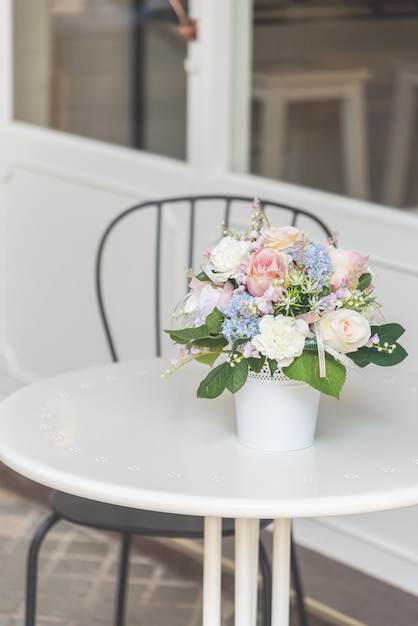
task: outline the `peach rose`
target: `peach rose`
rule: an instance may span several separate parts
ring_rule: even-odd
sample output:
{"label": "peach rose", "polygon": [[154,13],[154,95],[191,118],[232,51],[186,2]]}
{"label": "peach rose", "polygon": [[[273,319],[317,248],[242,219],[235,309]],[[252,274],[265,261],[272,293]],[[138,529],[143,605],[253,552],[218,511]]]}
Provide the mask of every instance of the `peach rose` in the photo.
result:
{"label": "peach rose", "polygon": [[283,251],[287,248],[295,246],[302,237],[303,233],[295,227],[289,226],[283,227],[273,227],[261,229],[261,235],[266,238],[262,245],[267,248],[273,248],[279,251]]}
{"label": "peach rose", "polygon": [[358,253],[353,251],[340,249],[333,246],[326,246],[334,271],[330,279],[331,288],[335,291],[349,283],[351,287],[356,287],[358,280],[365,269],[365,263],[367,258]]}
{"label": "peach rose", "polygon": [[367,343],[371,334],[370,324],[364,317],[357,312],[349,309],[342,308],[335,311],[329,312],[323,315],[318,323],[323,340],[326,345],[343,354],[355,351]]}
{"label": "peach rose", "polygon": [[288,269],[291,258],[289,255],[271,248],[259,248],[252,256],[246,272],[248,277],[247,282],[247,287],[250,294],[257,297],[262,296],[274,281],[281,281],[284,287],[287,283]]}

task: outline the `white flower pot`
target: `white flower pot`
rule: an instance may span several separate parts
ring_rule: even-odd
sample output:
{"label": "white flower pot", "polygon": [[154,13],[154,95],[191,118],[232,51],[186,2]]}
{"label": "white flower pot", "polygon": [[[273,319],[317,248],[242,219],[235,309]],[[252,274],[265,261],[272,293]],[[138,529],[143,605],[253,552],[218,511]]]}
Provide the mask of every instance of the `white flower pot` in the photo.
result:
{"label": "white flower pot", "polygon": [[288,379],[281,373],[276,372],[273,378],[265,371],[259,374],[249,372],[246,383],[235,395],[238,442],[245,446],[262,450],[277,451],[287,451],[303,449],[312,446],[314,441],[320,393],[305,383]]}

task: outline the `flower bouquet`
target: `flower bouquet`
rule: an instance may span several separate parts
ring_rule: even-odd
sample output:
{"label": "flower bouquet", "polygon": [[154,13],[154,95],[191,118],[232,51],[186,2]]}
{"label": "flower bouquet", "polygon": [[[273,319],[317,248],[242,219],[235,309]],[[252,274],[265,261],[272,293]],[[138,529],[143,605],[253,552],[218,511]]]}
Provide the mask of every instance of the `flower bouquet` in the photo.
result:
{"label": "flower bouquet", "polygon": [[352,364],[363,368],[370,363],[383,366],[392,366],[402,361],[408,354],[397,341],[405,330],[398,323],[382,323],[381,305],[373,294],[372,274],[367,265],[367,258],[356,252],[338,248],[334,238],[326,245],[316,243],[305,233],[291,226],[271,227],[257,200],[252,205],[251,229],[242,235],[224,228],[222,240],[206,253],[207,260],[197,275],[191,274],[190,291],[178,306],[174,315],[178,328],[166,331],[174,342],[181,345],[180,356],[172,360],[172,369],[167,371],[167,376],[193,360],[209,365],[211,370],[198,386],[197,397],[214,399],[226,389],[235,394],[246,382],[249,371],[257,373],[267,366],[272,377],[278,368],[290,379],[304,382],[321,392],[338,398],[346,378],[346,368]]}

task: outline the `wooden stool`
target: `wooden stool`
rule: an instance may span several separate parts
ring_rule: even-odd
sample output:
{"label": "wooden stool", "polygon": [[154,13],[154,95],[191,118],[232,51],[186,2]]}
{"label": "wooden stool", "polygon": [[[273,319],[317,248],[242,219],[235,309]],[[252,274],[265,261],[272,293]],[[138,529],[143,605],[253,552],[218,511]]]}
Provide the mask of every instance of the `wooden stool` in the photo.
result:
{"label": "wooden stool", "polygon": [[372,75],[366,70],[352,70],[284,73],[254,73],[252,97],[254,101],[260,101],[263,108],[261,126],[262,174],[274,178],[282,178],[284,174],[288,106],[293,102],[327,100],[340,100],[341,104],[344,159],[344,167],[347,193],[354,197],[366,199],[369,193],[368,148],[366,122],[365,83]]}
{"label": "wooden stool", "polygon": [[405,62],[398,65],[396,75],[396,79],[391,126],[387,152],[386,174],[384,184],[383,203],[393,206],[401,206],[404,201],[407,183],[407,177],[410,170],[410,161],[413,145],[413,134],[416,117],[415,109],[418,81],[418,64]]}

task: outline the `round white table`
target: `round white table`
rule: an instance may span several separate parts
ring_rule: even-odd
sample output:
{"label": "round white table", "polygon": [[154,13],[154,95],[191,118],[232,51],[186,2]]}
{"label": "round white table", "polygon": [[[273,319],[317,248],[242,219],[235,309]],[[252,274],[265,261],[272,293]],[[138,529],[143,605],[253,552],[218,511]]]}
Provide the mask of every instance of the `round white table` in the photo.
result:
{"label": "round white table", "polygon": [[160,511],[205,516],[203,626],[220,626],[221,552],[221,517],[236,517],[236,571],[235,622],[237,626],[254,626],[256,622],[258,519],[274,518],[272,625],[287,626],[289,619],[290,522],[292,518],[362,513],[403,507],[418,504],[418,432],[417,399],[418,375],[398,369],[371,368],[350,374],[340,400],[322,396],[315,444],[311,448],[293,452],[265,452],[243,447],[236,440],[233,397],[228,393],[215,400],[200,400],[195,397],[196,386],[207,370],[201,365],[187,366],[168,380],[161,377],[167,366],[166,360],[153,359],[149,361],[118,363],[70,373],[36,383],[10,396],[0,404],[0,459],[16,471],[43,484],[69,493],[110,503]]}

